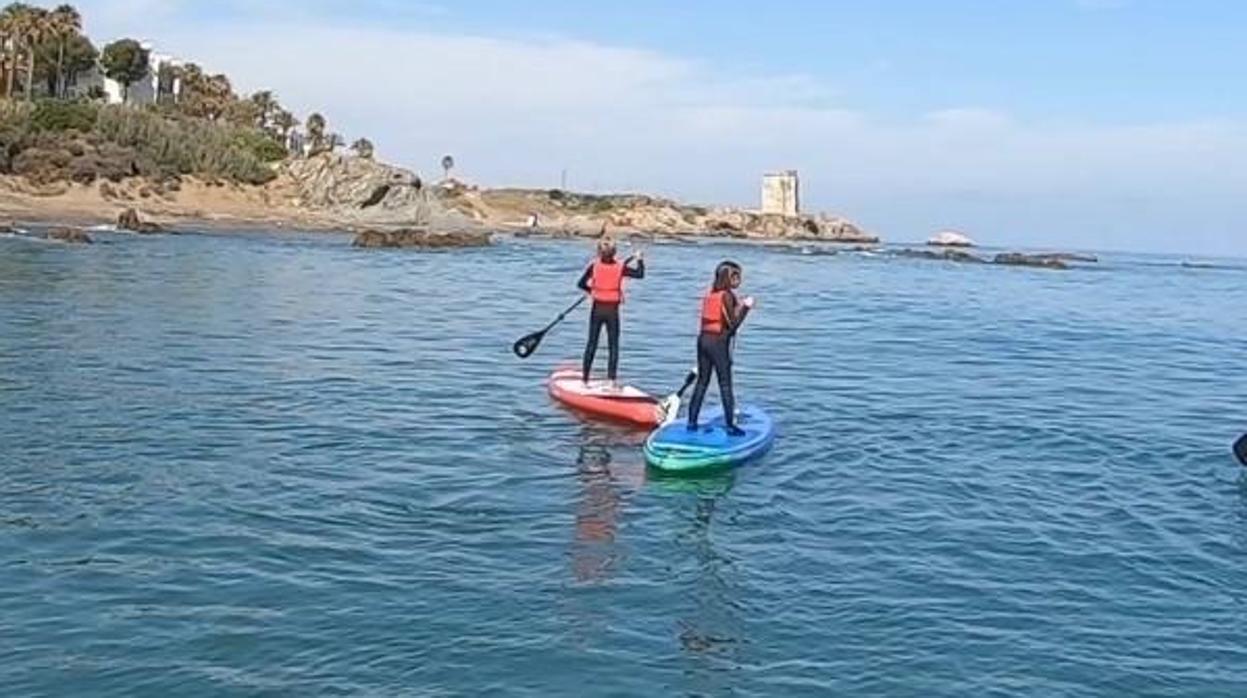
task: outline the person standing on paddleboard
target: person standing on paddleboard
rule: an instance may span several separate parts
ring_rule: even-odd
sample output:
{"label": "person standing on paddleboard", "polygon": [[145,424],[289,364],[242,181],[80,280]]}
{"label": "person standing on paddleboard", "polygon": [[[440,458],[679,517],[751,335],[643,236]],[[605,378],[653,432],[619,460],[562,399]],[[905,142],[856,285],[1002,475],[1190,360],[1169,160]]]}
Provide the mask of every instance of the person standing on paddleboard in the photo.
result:
{"label": "person standing on paddleboard", "polygon": [[742,436],[746,433],[735,425],[735,403],[732,378],[731,341],[755,303],[751,296],[739,302],[734,292],[743,282],[743,268],[735,262],[725,260],[716,270],[713,285],[702,301],[699,337],[697,343],[697,379],[695,391],[690,404],[688,430],[695,431],[699,428],[698,421],[712,372],[717,374],[727,433],[732,436]]}
{"label": "person standing on paddleboard", "polygon": [[589,333],[582,365],[582,380],[588,384],[602,329],[607,329],[609,355],[608,378],[612,385],[617,385],[619,356],[620,326],[620,306],[624,300],[624,279],[644,279],[645,267],[643,253],[638,253],[621,262],[616,259],[617,247],[613,239],[606,235],[606,229],[603,225],[602,235],[597,248],[597,259],[585,270],[578,283],[580,289],[590,294],[593,301],[589,324]]}

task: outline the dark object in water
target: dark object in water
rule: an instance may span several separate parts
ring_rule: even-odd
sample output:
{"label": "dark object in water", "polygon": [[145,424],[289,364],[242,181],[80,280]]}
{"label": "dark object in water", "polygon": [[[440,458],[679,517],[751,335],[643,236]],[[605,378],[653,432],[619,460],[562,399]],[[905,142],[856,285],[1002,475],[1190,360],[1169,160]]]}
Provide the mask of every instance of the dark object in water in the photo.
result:
{"label": "dark object in water", "polygon": [[353,247],[366,248],[395,248],[440,249],[484,247],[491,245],[493,241],[488,231],[455,231],[435,233],[423,229],[411,228],[386,231],[380,230],[365,230],[359,233],[353,242]]}
{"label": "dark object in water", "polygon": [[1017,266],[1063,270],[1070,268],[1066,262],[1054,255],[1033,255],[1018,253],[1004,253],[996,255],[993,261],[998,265]]}
{"label": "dark object in water", "polygon": [[153,222],[147,221],[143,221],[135,208],[128,208],[119,215],[117,223],[117,229],[139,233],[148,234],[160,233],[165,232],[162,226]]}
{"label": "dark object in water", "polygon": [[897,256],[910,258],[980,264],[987,263],[984,259],[966,251],[952,248],[945,248],[938,251],[928,250],[901,249],[896,252]]}
{"label": "dark object in water", "polygon": [[1239,461],[1242,465],[1247,466],[1247,434],[1245,434],[1239,438],[1234,445],[1234,452]]}
{"label": "dark object in water", "polygon": [[54,240],[72,244],[94,244],[92,238],[85,232],[80,230],[69,228],[55,228],[47,232],[47,239]]}

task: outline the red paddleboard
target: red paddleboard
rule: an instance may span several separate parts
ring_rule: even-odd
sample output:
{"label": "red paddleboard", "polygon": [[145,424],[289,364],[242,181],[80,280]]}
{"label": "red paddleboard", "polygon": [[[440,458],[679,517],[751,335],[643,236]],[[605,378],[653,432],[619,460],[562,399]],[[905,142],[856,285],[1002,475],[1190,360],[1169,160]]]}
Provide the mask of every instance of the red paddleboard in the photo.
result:
{"label": "red paddleboard", "polygon": [[611,387],[607,381],[590,381],[587,385],[582,381],[580,371],[564,369],[555,371],[548,379],[548,390],[554,400],[585,414],[604,419],[629,423],[646,427],[656,427],[663,423],[666,412],[658,399],[632,386]]}

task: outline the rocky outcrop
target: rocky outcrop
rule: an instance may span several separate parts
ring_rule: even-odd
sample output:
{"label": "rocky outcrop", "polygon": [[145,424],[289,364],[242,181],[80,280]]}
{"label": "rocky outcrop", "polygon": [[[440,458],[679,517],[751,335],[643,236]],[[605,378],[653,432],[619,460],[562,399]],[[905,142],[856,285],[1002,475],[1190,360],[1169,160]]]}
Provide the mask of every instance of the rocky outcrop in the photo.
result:
{"label": "rocky outcrop", "polygon": [[862,230],[855,224],[843,218],[826,215],[820,215],[819,217],[806,219],[802,226],[810,236],[801,235],[801,238],[849,244],[874,244],[881,242],[879,238]]}
{"label": "rocky outcrop", "polygon": [[1030,256],[1040,259],[1048,259],[1065,262],[1098,263],[1098,257],[1094,255],[1079,253],[1062,253],[1048,253],[1033,255]]}
{"label": "rocky outcrop", "polygon": [[957,249],[945,249],[940,251],[909,249],[900,249],[895,254],[900,257],[966,263],[984,264],[987,260],[970,253]]}
{"label": "rocky outcrop", "polygon": [[426,229],[399,229],[386,231],[382,230],[366,230],[357,234],[352,246],[363,248],[403,248],[426,249],[453,249],[490,246],[492,242],[491,234],[481,231],[431,232]]}
{"label": "rocky outcrop", "polygon": [[955,247],[964,248],[975,247],[976,243],[969,237],[961,233],[953,231],[942,231],[927,241],[927,245],[937,247]]}
{"label": "rocky outcrop", "polygon": [[876,244],[878,238],[865,232],[846,219],[828,214],[789,217],[733,208],[710,208],[680,204],[667,199],[641,195],[594,195],[552,190],[501,189],[478,190],[468,187],[442,199],[445,204],[484,224],[523,230],[528,234],[536,233],[526,221],[539,220],[541,233],[559,232],[565,235],[588,237],[596,236],[605,222],[615,235],[649,235],[660,239],[699,236],[750,239],[809,241],[861,244]]}
{"label": "rocky outcrop", "polygon": [[994,258],[986,259],[958,248],[946,248],[939,250],[911,249],[905,248],[892,253],[899,257],[976,264],[992,264],[1006,266],[1018,266],[1061,270],[1068,269],[1070,265],[1064,260],[1075,256],[1062,253],[1042,254],[1028,254],[1015,252],[998,254]]}
{"label": "rocky outcrop", "polygon": [[423,186],[419,177],[410,171],[361,158],[332,154],[325,154],[312,157],[292,160],[285,164],[284,173],[296,184],[300,201],[303,205],[315,208],[334,208],[345,207],[364,209],[376,207],[391,208],[405,208],[419,206],[422,202],[421,193]]}
{"label": "rocky outcrop", "polygon": [[71,228],[55,228],[48,231],[47,236],[48,240],[54,240],[71,244],[93,244],[93,239],[84,231]]}
{"label": "rocky outcrop", "polygon": [[993,263],[1000,265],[1032,267],[1063,270],[1070,268],[1068,264],[1052,255],[1037,255],[1017,253],[1001,253],[994,258]]}
{"label": "rocky outcrop", "polygon": [[435,187],[426,187],[419,176],[410,171],[368,159],[338,154],[322,154],[312,157],[292,160],[283,164],[278,181],[270,188],[273,192],[290,196],[288,203],[299,208],[329,215],[352,226],[418,226],[446,230],[459,230],[474,227],[474,219],[449,205],[447,199],[460,195],[457,190],[437,191]]}
{"label": "rocky outcrop", "polygon": [[165,232],[163,227],[153,222],[142,220],[136,209],[128,208],[119,215],[117,223],[117,229],[122,230],[146,234],[160,233]]}

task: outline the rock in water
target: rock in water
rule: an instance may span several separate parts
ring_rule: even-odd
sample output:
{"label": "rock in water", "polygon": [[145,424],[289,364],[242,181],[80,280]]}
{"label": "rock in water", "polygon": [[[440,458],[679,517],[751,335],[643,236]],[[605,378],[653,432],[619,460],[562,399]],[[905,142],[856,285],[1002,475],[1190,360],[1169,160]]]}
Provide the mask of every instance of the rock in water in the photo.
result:
{"label": "rock in water", "polygon": [[352,244],[354,247],[363,248],[382,248],[391,246],[389,234],[381,231],[364,231],[357,234]]}
{"label": "rock in water", "polygon": [[994,263],[999,265],[1020,266],[1064,270],[1069,268],[1068,264],[1064,261],[1051,255],[1031,255],[1019,253],[1002,253],[995,256]]}
{"label": "rock in water", "polygon": [[924,259],[965,263],[986,263],[985,259],[964,251],[955,249],[947,249],[940,251],[909,249],[902,249],[896,252],[897,256],[909,258]]}
{"label": "rock in water", "polygon": [[966,235],[953,231],[943,231],[928,240],[927,244],[931,246],[942,247],[973,247],[977,244]]}
{"label": "rock in water", "polygon": [[1058,252],[1056,253],[1048,253],[1033,255],[1038,258],[1053,259],[1066,262],[1098,263],[1098,257],[1090,254]]}
{"label": "rock in water", "polygon": [[47,239],[54,240],[72,244],[94,244],[92,239],[85,231],[69,228],[55,228],[47,232]]}
{"label": "rock in water", "polygon": [[490,233],[482,231],[462,231],[442,233],[434,233],[421,229],[401,229],[392,231],[366,230],[358,233],[352,246],[363,248],[451,249],[489,246],[493,243]]}
{"label": "rock in water", "polygon": [[117,226],[118,230],[123,230],[147,234],[164,232],[163,227],[155,223],[142,220],[135,208],[128,208],[119,215]]}

